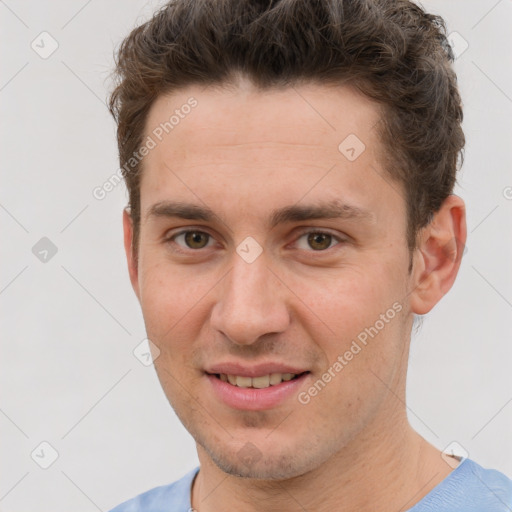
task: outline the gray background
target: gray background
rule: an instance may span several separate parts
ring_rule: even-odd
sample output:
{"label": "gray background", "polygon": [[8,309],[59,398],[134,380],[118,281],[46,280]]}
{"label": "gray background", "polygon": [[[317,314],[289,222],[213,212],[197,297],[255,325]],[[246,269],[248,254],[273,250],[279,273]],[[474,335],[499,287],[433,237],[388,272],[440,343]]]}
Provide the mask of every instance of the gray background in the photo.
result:
{"label": "gray background", "polygon": [[[2,232],[0,288],[2,356],[0,362],[0,421],[2,476],[0,483],[0,511],[102,511],[149,488],[175,480],[197,464],[194,442],[174,415],[160,387],[152,366],[146,366],[132,353],[145,337],[141,313],[129,282],[122,245],[121,213],[127,198],[124,185],[118,185],[100,201],[92,193],[118,171],[115,126],[104,104],[108,92],[113,50],[134,26],[145,20],[161,2],[80,0],[47,2],[0,0],[2,71],[0,82],[2,161],[0,220]],[[457,448],[484,466],[496,468],[512,476],[512,326],[512,237],[511,115],[512,111],[511,41],[512,1],[423,1],[427,10],[444,15],[459,53],[456,66],[465,107],[466,159],[456,192],[466,200],[468,211],[468,249],[453,289],[427,317],[412,343],[407,400],[410,423],[440,450],[455,441]],[[40,33],[47,30],[59,48],[45,60],[31,46],[33,40],[39,52],[51,50],[52,40]],[[53,256],[47,241],[39,242],[45,236],[58,248]],[[51,462],[54,449],[59,456],[47,470],[40,467]]]}

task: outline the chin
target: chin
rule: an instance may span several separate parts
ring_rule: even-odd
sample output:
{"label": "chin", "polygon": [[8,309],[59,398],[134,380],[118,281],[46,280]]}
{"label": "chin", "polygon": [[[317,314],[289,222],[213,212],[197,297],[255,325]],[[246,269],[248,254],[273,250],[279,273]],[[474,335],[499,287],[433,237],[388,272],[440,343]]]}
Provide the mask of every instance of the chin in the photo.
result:
{"label": "chin", "polygon": [[211,457],[215,464],[225,473],[234,476],[242,478],[261,480],[286,480],[303,475],[302,471],[289,462],[283,461],[278,462],[271,460],[272,461],[259,462],[249,466],[237,460],[226,460],[226,457],[215,458]]}
{"label": "chin", "polygon": [[223,450],[218,444],[214,449],[202,446],[215,465],[225,473],[237,477],[261,480],[287,480],[301,476],[321,465],[323,461],[317,452],[307,453],[303,447],[297,451],[290,447],[288,452],[283,450],[279,453],[262,453],[249,441],[238,450],[225,446]]}

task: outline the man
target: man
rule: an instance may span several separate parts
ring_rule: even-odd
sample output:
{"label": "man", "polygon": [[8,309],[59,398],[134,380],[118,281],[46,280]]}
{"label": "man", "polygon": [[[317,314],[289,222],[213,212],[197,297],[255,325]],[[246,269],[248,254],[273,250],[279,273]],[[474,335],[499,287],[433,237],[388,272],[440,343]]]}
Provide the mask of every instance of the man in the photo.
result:
{"label": "man", "polygon": [[158,376],[173,409],[196,441],[200,465],[177,482],[151,490],[118,506],[115,511],[376,511],[512,511],[512,481],[498,471],[485,469],[469,458],[448,456],[422,438],[408,423],[405,404],[406,373],[414,316],[427,314],[452,286],[459,268],[466,237],[464,200],[452,194],[464,141],[461,104],[442,19],[405,0],[313,1],[175,0],[125,39],[117,56],[118,83],[109,103],[117,122],[120,159],[131,199],[124,213],[125,246],[131,282],[142,309]]}

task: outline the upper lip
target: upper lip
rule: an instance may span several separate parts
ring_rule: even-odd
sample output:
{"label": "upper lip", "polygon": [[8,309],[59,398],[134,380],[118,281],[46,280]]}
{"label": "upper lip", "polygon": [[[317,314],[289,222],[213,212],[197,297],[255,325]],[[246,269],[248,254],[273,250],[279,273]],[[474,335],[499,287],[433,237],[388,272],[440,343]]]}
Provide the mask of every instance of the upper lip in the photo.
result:
{"label": "upper lip", "polygon": [[205,368],[206,373],[213,374],[223,374],[247,377],[257,377],[274,373],[285,373],[300,374],[306,372],[308,370],[295,366],[291,366],[287,364],[274,362],[261,363],[256,365],[250,366],[235,362],[225,362],[209,366],[210,367]]}

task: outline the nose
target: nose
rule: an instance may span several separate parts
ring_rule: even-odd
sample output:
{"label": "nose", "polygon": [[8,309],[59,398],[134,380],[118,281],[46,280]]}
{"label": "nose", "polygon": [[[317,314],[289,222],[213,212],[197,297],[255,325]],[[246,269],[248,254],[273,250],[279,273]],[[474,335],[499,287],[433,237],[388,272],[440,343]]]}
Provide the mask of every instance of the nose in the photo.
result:
{"label": "nose", "polygon": [[217,288],[217,300],[212,310],[211,319],[212,328],[220,332],[232,342],[241,345],[248,345],[253,344],[266,334],[273,334],[280,333],[286,330],[290,322],[286,301],[286,295],[287,289],[269,266],[264,253],[251,263],[246,262],[235,252],[231,270],[221,282]]}

